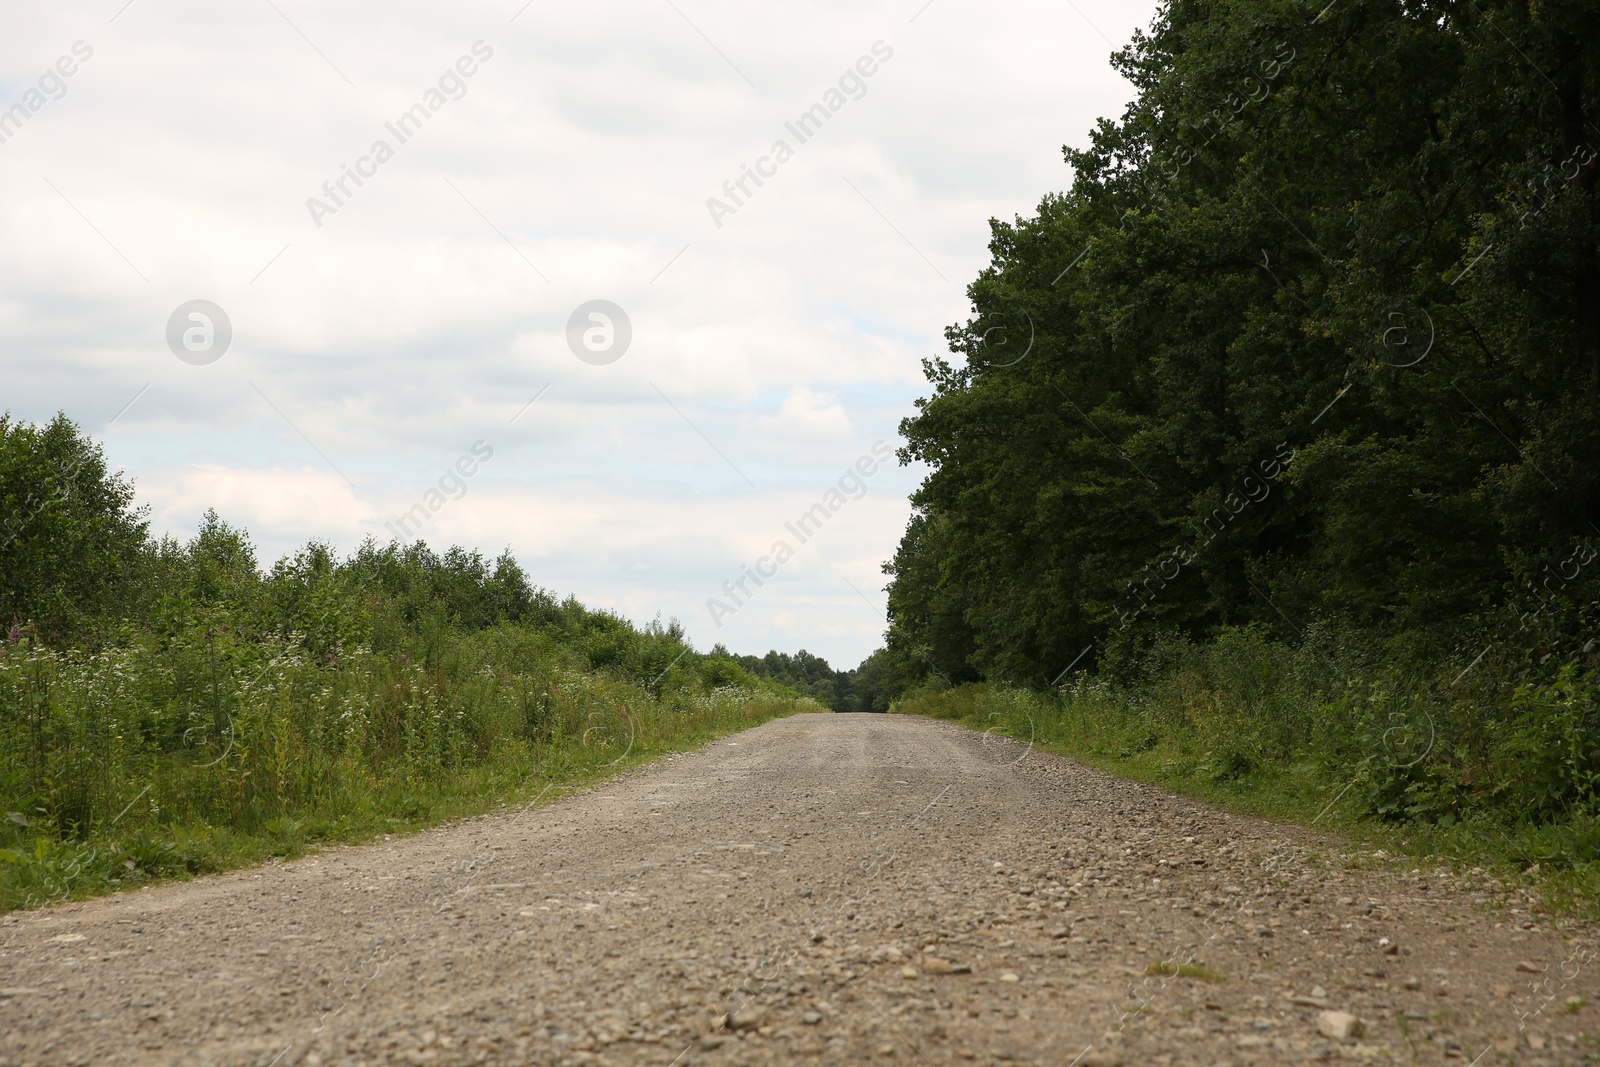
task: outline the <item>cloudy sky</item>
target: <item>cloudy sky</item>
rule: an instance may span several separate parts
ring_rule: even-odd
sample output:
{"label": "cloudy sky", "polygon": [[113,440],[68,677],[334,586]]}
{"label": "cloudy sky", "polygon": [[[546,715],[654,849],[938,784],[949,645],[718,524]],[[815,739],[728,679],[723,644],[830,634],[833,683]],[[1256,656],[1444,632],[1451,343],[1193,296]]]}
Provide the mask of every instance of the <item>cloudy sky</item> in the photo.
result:
{"label": "cloudy sky", "polygon": [[[706,0],[312,3],[307,0],[29,0],[12,6],[0,58],[0,241],[0,409],[35,422],[63,409],[133,477],[157,530],[187,537],[208,505],[249,532],[267,562],[316,537],[347,550],[368,534],[388,541],[402,515],[429,544],[512,550],[537,583],[638,619],[679,617],[698,648],[811,650],[847,668],[881,643],[884,575],[921,472],[890,463],[831,499],[827,492],[880,441],[898,448],[897,424],[924,390],[919,360],[944,351],[943,328],[968,316],[965,286],[987,260],[988,219],[1029,213],[1042,194],[1071,184],[1060,150],[1132,96],[1106,59],[1155,13],[1150,0],[814,2],[779,6]],[[714,622],[707,602],[783,539],[798,551],[754,595]],[[785,527],[818,502],[836,507],[804,546]]]}

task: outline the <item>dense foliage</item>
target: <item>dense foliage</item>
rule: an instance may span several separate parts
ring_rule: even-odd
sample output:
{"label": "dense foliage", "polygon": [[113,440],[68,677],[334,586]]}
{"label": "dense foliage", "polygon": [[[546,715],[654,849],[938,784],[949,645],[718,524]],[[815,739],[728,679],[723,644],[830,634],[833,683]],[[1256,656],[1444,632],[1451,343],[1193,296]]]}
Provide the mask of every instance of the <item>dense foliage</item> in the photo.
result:
{"label": "dense foliage", "polygon": [[1593,632],[1600,506],[1600,6],[1579,0],[1546,3],[1356,0],[1327,5],[1273,0],[1175,0],[1114,60],[1139,93],[1120,121],[1101,121],[1083,150],[1068,149],[1072,189],[1044,198],[1035,217],[993,224],[992,263],[969,288],[975,317],[947,333],[961,361],[929,360],[932,394],[904,424],[904,455],[931,468],[892,566],[890,648],[902,672],[1042,686],[1072,670],[1121,670],[1166,632],[1204,641],[1229,627],[1254,626],[1294,641],[1321,619],[1355,627],[1409,662],[1464,665],[1488,643],[1568,660]]}
{"label": "dense foliage", "polygon": [[151,539],[127,481],[107,467],[101,451],[62,416],[43,428],[0,419],[0,498],[7,506],[0,567],[0,911],[169,873],[212,868],[295,850],[315,839],[349,839],[468,811],[794,710],[818,710],[817,704],[728,660],[692,651],[676,622],[642,626],[533,587],[508,551],[491,562],[475,551],[365,542],[346,558],[315,542],[263,570],[247,536],[210,512],[188,543]]}
{"label": "dense foliage", "polygon": [[12,422],[10,415],[0,415],[0,622],[26,619],[46,633],[70,633],[89,627],[95,619],[113,616],[126,605],[145,557],[147,526],[142,510],[132,508],[133,488],[124,478],[108,469],[101,449],[79,433],[68,420],[60,416],[44,427]]}
{"label": "dense foliage", "polygon": [[793,655],[770,650],[763,658],[751,655],[733,656],[719,645],[713,649],[713,655],[724,655],[749,676],[768,679],[811,697],[836,712],[887,712],[892,701],[905,689],[905,680],[894,669],[887,650],[876,650],[852,671],[834,670],[826,660],[803,650]]}
{"label": "dense foliage", "polygon": [[1160,638],[1125,679],[1079,674],[1055,692],[977,684],[909,697],[898,710],[955,718],[1026,741],[1050,744],[1165,785],[1267,811],[1333,824],[1364,820],[1392,824],[1415,836],[1423,826],[1462,830],[1473,847],[1487,842],[1522,865],[1557,860],[1586,864],[1600,895],[1600,714],[1600,677],[1593,649],[1550,674],[1505,685],[1506,663],[1489,662],[1454,686],[1436,684],[1352,633],[1320,628],[1308,641],[1289,646],[1257,628],[1235,628],[1202,643],[1175,636]]}
{"label": "dense foliage", "polygon": [[1115,60],[1139,94],[1119,121],[1101,121],[1082,150],[1066,149],[1074,183],[1028,218],[992,223],[992,262],[969,288],[974,318],[946,332],[957,361],[927,361],[932,393],[903,424],[903,456],[930,468],[891,566],[889,652],[897,674],[929,683],[898,706],[1049,744],[1121,772],[1272,814],[1361,827],[1415,850],[1545,870],[1600,909],[1600,41],[1600,5],[1575,0],[1548,3],[1362,0],[1306,5],[1278,0],[1172,0]]}

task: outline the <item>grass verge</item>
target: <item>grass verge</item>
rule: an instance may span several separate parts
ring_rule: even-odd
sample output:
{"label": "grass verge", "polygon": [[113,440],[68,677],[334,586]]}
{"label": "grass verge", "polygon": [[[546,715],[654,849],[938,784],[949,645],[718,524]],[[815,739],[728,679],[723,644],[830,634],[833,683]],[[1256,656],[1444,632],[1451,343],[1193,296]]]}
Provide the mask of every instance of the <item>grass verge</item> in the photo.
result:
{"label": "grass verge", "polygon": [[1535,916],[1600,920],[1600,822],[1578,810],[1541,822],[1521,821],[1504,810],[1464,813],[1460,818],[1377,817],[1370,761],[1339,761],[1317,751],[1311,737],[1274,753],[1251,743],[1250,724],[1230,718],[1209,693],[1203,697],[1212,721],[1199,725],[1148,694],[1132,696],[1103,687],[1040,693],[979,683],[913,695],[895,704],[893,711],[958,722],[970,728],[1004,735],[1117,775],[1172,790],[1235,812],[1334,831],[1387,855],[1483,869],[1530,907]]}
{"label": "grass verge", "polygon": [[301,856],[327,844],[354,844],[538,799],[553,800],[567,788],[592,782],[670,752],[693,750],[711,740],[798,712],[824,710],[812,700],[732,688],[681,699],[661,699],[634,687],[611,686],[611,700],[581,711],[539,738],[503,737],[471,763],[419,771],[406,761],[355,760],[325,777],[321,788],[304,797],[279,793],[273,806],[247,805],[226,821],[196,816],[193,803],[168,807],[187,815],[162,818],[161,799],[214,789],[211,773],[229,762],[203,768],[171,763],[144,768],[150,778],[121,812],[138,822],[119,831],[117,818],[85,838],[42,832],[24,812],[6,812],[0,832],[8,847],[0,848],[0,913],[132,889],[161,881]]}

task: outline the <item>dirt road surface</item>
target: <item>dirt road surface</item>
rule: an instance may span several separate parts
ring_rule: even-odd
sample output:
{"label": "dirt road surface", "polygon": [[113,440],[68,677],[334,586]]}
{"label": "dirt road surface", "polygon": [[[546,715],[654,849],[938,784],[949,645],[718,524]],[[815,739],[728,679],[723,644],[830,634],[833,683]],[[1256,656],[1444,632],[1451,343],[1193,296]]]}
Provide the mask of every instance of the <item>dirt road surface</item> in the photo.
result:
{"label": "dirt road surface", "polygon": [[1596,1054],[1596,944],[1587,932],[1536,926],[1525,895],[1476,874],[1418,870],[1325,836],[1231,815],[955,725],[901,716],[809,715],[784,719],[628,773],[553,803],[467,820],[416,836],[0,919],[0,1064],[759,1064],[1279,1064],[1351,1059],[1393,1063],[1580,1063]]}

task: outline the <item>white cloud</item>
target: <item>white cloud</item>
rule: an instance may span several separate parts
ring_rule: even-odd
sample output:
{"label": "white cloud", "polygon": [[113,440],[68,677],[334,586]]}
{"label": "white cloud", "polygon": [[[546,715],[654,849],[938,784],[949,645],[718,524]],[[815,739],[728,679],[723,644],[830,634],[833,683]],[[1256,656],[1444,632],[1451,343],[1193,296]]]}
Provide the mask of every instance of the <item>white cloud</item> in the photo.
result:
{"label": "white cloud", "polygon": [[[107,1],[30,7],[0,41],[0,106],[8,106],[79,39],[95,53],[0,152],[0,239],[19,253],[0,263],[0,372],[12,414],[38,420],[64,408],[135,476],[160,530],[191,531],[207,505],[251,530],[267,560],[317,535],[347,547],[404,511],[474,440],[491,442],[497,456],[429,524],[429,541],[514,549],[540,583],[638,616],[679,615],[703,648],[719,638],[741,652],[804,646],[849,667],[875,646],[882,628],[881,562],[894,552],[918,472],[890,468],[721,632],[710,628],[703,602],[877,439],[891,440],[922,386],[919,359],[943,351],[943,327],[966,316],[965,285],[987,261],[988,219],[1030,212],[1042,194],[1070,184],[1059,146],[1082,143],[1096,116],[1119,112],[1132,91],[1107,65],[1110,46],[1150,20],[1154,3],[1069,5],[823,2],[773,10],[725,0],[555,6],[490,3],[307,4],[243,5]],[[705,206],[879,40],[894,51],[852,99],[717,228]],[[480,39],[495,54],[318,229],[305,206]],[[212,366],[183,365],[165,349],[163,327],[174,306],[198,296],[218,302],[234,322],[234,347]],[[611,366],[583,365],[565,347],[567,315],[593,297],[620,303],[634,324],[632,348]]]}

